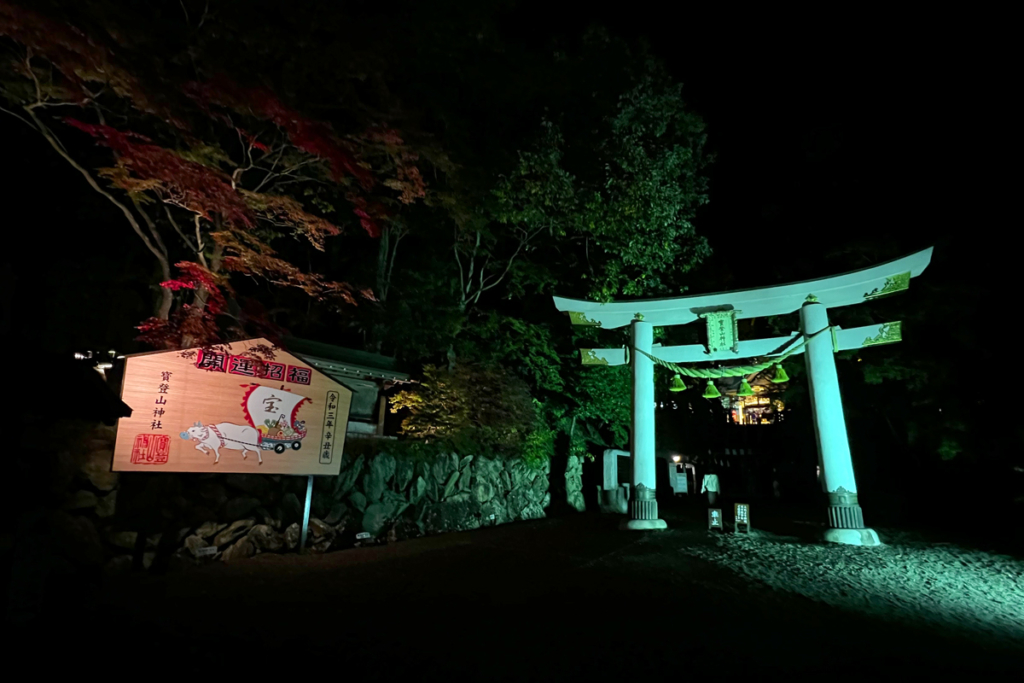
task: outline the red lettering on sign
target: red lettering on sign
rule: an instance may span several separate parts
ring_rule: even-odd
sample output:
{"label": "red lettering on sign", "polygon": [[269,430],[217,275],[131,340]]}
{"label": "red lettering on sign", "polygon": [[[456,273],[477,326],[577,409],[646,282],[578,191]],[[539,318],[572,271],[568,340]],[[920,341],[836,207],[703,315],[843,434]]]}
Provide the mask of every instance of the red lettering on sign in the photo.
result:
{"label": "red lettering on sign", "polygon": [[200,348],[198,355],[196,366],[197,368],[211,371],[226,372],[227,354],[211,351],[208,352]]}
{"label": "red lettering on sign", "polygon": [[284,364],[265,361],[262,364],[262,368],[260,376],[269,380],[284,381],[285,373],[285,366]]}
{"label": "red lettering on sign", "polygon": [[288,368],[287,382],[296,383],[305,385],[309,385],[311,381],[311,369],[302,367],[289,365]]}
{"label": "red lettering on sign", "polygon": [[131,454],[131,464],[149,464],[156,465],[168,463],[170,439],[168,435],[154,434],[139,434],[135,438]]}
{"label": "red lettering on sign", "polygon": [[229,361],[229,373],[251,377],[257,377],[259,372],[259,362],[253,359],[241,356],[230,356]]}

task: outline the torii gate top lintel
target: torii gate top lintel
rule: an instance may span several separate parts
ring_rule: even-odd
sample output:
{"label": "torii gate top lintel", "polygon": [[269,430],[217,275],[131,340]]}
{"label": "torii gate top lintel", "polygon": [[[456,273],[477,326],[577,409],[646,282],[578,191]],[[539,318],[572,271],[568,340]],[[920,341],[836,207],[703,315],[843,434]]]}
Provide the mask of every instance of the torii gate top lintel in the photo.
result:
{"label": "torii gate top lintel", "polygon": [[604,303],[554,297],[555,306],[560,311],[569,313],[572,323],[578,325],[594,325],[611,329],[628,325],[640,314],[645,322],[658,326],[687,324],[698,319],[702,313],[717,310],[736,310],[736,319],[781,315],[797,311],[811,294],[828,309],[855,304],[907,289],[911,278],[921,275],[930,263],[933,249],[929,247],[914,254],[866,269],[820,279],[767,287],[681,297]]}

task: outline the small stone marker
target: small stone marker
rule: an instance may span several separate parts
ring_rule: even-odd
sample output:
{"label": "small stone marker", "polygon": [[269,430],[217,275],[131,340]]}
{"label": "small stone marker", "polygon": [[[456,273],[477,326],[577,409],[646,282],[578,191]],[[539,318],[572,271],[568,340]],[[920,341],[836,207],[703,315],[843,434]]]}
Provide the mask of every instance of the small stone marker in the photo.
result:
{"label": "small stone marker", "polygon": [[218,546],[208,546],[196,549],[195,554],[196,558],[208,557],[216,555],[218,551]]}
{"label": "small stone marker", "polygon": [[724,532],[722,513],[721,509],[712,508],[708,510],[708,529],[713,530],[717,529]]}
{"label": "small stone marker", "polygon": [[749,533],[750,529],[749,512],[749,504],[736,503],[734,508],[735,512],[735,518],[734,533],[739,533],[743,526],[742,533]]}
{"label": "small stone marker", "polygon": [[356,535],[356,539],[358,540],[362,540],[371,538],[372,534],[364,531],[357,534]]}

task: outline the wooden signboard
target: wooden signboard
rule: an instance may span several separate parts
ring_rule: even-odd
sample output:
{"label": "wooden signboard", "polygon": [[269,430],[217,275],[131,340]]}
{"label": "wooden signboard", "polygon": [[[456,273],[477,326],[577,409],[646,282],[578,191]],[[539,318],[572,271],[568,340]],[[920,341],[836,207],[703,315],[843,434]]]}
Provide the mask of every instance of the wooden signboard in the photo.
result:
{"label": "wooden signboard", "polygon": [[[299,475],[338,475],[343,455],[352,391],[262,338],[220,345],[212,350],[194,349],[127,356],[122,387],[122,400],[132,408],[132,417],[119,419],[113,462],[113,471],[257,473]],[[272,359],[258,353],[258,349],[272,349]]]}
{"label": "wooden signboard", "polygon": [[713,508],[708,509],[708,530],[724,530],[723,523],[722,513],[721,509]]}
{"label": "wooden signboard", "polygon": [[735,520],[734,533],[739,533],[742,526],[742,532],[749,533],[750,529],[749,508],[749,504],[736,503],[734,507]]}
{"label": "wooden signboard", "polygon": [[700,317],[705,319],[707,328],[707,345],[709,354],[727,350],[736,352],[738,343],[737,316],[738,311],[734,310],[700,313]]}

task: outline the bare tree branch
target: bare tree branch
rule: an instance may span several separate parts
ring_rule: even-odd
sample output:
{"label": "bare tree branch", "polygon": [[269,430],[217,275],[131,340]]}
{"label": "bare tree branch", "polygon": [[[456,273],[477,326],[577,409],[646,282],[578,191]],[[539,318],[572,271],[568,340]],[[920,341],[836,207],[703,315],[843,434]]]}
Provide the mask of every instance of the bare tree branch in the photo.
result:
{"label": "bare tree branch", "polygon": [[394,245],[391,250],[391,254],[387,269],[387,275],[389,286],[394,269],[394,264],[399,244],[401,240],[407,233],[404,230],[399,232],[396,236]]}
{"label": "bare tree branch", "polygon": [[488,255],[484,260],[484,261],[481,265],[479,272],[479,281],[478,290],[481,291],[483,286],[487,267],[490,261],[490,256]]}
{"label": "bare tree branch", "polygon": [[516,250],[508,260],[504,269],[501,274],[494,279],[490,284],[481,287],[479,294],[480,294],[496,286],[502,281],[509,271],[514,261],[526,243],[521,241]]}
{"label": "bare tree branch", "polygon": [[[50,130],[35,114],[32,110],[26,107],[25,110],[34,123],[36,128],[53,149],[84,177],[91,188],[109,201],[122,212],[133,229],[146,246],[169,273],[169,266],[166,262],[166,257],[146,235],[136,218],[128,207],[113,196],[99,185],[92,174],[71,157]],[[165,299],[172,294],[169,290],[161,288]],[[162,299],[159,310],[163,311],[165,307]]]}
{"label": "bare tree branch", "polygon": [[524,232],[515,251],[508,259],[504,268],[500,274],[493,274],[484,279],[481,272],[480,286],[474,300],[478,300],[483,293],[493,288],[502,282],[510,270],[514,262],[525,247],[545,229],[539,228],[531,233]]}
{"label": "bare tree branch", "polygon": [[267,158],[276,153],[277,155],[272,164],[270,170],[272,171],[276,169],[277,165],[281,160],[285,151],[287,148],[287,144],[282,144],[278,150],[269,152],[268,151]]}
{"label": "bare tree branch", "polygon": [[277,160],[264,178],[253,191],[258,193],[268,182],[275,181],[281,178],[290,177],[296,180],[317,181],[313,178],[304,176],[298,177],[292,174],[301,167],[320,162],[320,159],[314,158],[304,161],[278,173],[274,173],[273,170],[276,166]]}
{"label": "bare tree branch", "polygon": [[102,109],[99,104],[99,103],[93,100],[94,108],[97,114],[98,119],[101,125],[106,125],[105,118]]}
{"label": "bare tree branch", "polygon": [[36,130],[35,126],[32,122],[13,111],[7,109],[3,107],[0,107],[0,111],[7,113],[14,117]]}
{"label": "bare tree branch", "polygon": [[196,251],[201,263],[204,267],[208,267],[208,265],[204,254],[205,248],[205,243],[202,241],[200,223],[201,218],[199,214],[194,214],[194,222],[196,237]]}
{"label": "bare tree branch", "polygon": [[200,252],[196,245],[191,242],[189,237],[185,234],[173,216],[168,205],[164,203],[163,207],[166,215],[173,228],[191,250],[195,252]]}
{"label": "bare tree branch", "polygon": [[43,103],[43,98],[40,84],[31,66],[31,59],[33,55],[31,48],[28,47],[25,62],[26,70],[34,84],[36,93],[36,104],[38,105]]}
{"label": "bare tree branch", "polygon": [[81,102],[50,102],[39,102],[28,105],[31,109],[48,108],[67,106],[77,107],[81,107],[83,103]]}
{"label": "bare tree branch", "polygon": [[378,268],[377,296],[382,301],[386,301],[387,299],[394,270],[394,266],[399,244],[407,232],[402,226],[395,223],[389,223],[382,232],[380,240]]}
{"label": "bare tree branch", "polygon": [[159,231],[155,223],[144,209],[138,200],[132,197],[133,204],[137,212],[142,216],[149,231],[155,242],[166,257],[168,255],[168,251],[163,241]]}
{"label": "bare tree branch", "polygon": [[197,30],[201,28],[205,22],[208,14],[209,6],[209,0],[206,0],[203,13],[197,26]]}
{"label": "bare tree branch", "polygon": [[477,230],[473,250],[469,258],[469,269],[466,278],[465,288],[462,294],[464,302],[470,295],[472,285],[473,277],[476,265],[476,255],[480,245],[481,239],[481,234],[479,230]]}
{"label": "bare tree branch", "polygon": [[[463,267],[459,253],[459,240],[458,227],[454,227],[455,239],[453,242],[453,249],[458,267],[460,279],[460,297],[464,297],[465,287],[465,283]],[[463,305],[466,303],[463,299]]]}
{"label": "bare tree branch", "polygon": [[[168,251],[153,220],[142,207],[139,201],[132,197],[133,204],[136,210],[143,218],[151,235],[164,256],[159,258],[163,281],[165,282],[171,279],[171,275]],[[162,295],[161,302],[158,312],[158,317],[166,320],[169,316],[171,307],[173,303],[173,293],[168,289],[161,287]]]}

